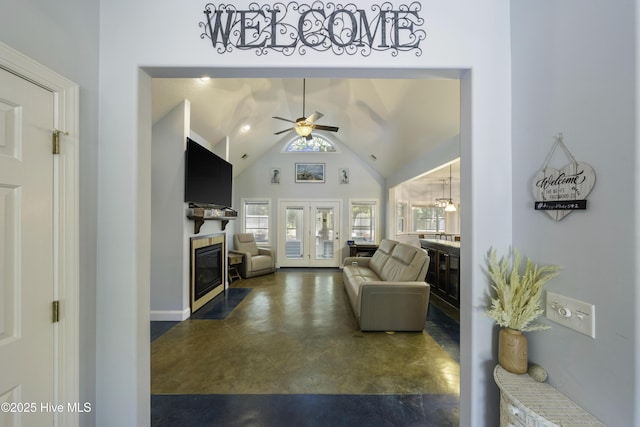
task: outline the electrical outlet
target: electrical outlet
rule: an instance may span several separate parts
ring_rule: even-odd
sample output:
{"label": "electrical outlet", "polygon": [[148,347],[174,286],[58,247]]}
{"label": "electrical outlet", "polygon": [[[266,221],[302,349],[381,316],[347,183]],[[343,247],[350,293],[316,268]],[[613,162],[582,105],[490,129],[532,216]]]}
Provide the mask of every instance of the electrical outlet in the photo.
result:
{"label": "electrical outlet", "polygon": [[559,324],[591,337],[595,339],[595,306],[590,304],[548,291],[546,291],[546,310],[545,317]]}

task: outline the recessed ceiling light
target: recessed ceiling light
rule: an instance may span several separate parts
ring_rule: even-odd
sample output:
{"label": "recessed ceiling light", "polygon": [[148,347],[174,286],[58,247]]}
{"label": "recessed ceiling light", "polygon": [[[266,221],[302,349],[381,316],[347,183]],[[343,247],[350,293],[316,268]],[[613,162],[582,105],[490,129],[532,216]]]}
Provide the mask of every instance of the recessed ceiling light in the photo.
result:
{"label": "recessed ceiling light", "polygon": [[242,133],[246,133],[250,131],[251,129],[251,125],[247,124],[246,124],[242,126],[241,125],[240,132]]}

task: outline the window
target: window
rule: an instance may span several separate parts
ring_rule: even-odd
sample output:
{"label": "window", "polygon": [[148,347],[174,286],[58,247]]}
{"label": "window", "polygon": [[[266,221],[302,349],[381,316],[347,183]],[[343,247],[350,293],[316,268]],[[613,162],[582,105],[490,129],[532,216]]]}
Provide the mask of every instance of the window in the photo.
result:
{"label": "window", "polygon": [[376,221],[377,201],[352,201],[350,209],[351,215],[351,221],[350,225],[351,229],[351,240],[353,240],[357,243],[375,243],[377,238],[376,233]]}
{"label": "window", "polygon": [[399,202],[396,206],[396,219],[397,223],[396,230],[397,233],[402,233],[406,232],[406,224],[407,206],[407,202]]}
{"label": "window", "polygon": [[253,233],[257,244],[260,245],[270,245],[270,239],[269,228],[271,212],[271,205],[270,200],[243,200],[242,204],[243,210],[243,232],[248,233]]}
{"label": "window", "polygon": [[313,134],[311,139],[309,141],[304,137],[298,137],[291,141],[283,150],[285,152],[333,152],[337,151],[333,144],[321,135]]}
{"label": "window", "polygon": [[445,231],[445,213],[443,207],[423,206],[411,206],[412,224],[412,232],[429,233],[439,233]]}

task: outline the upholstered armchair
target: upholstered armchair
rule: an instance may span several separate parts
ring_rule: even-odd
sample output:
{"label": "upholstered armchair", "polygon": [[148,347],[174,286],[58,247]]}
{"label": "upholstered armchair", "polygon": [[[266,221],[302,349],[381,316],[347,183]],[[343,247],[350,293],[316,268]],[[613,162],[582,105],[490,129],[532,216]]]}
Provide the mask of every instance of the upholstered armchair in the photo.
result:
{"label": "upholstered armchair", "polygon": [[253,233],[242,233],[238,234],[234,234],[233,240],[235,249],[228,252],[243,255],[243,262],[240,268],[240,274],[243,278],[247,278],[265,274],[273,273],[275,270],[275,253],[269,248],[257,246]]}

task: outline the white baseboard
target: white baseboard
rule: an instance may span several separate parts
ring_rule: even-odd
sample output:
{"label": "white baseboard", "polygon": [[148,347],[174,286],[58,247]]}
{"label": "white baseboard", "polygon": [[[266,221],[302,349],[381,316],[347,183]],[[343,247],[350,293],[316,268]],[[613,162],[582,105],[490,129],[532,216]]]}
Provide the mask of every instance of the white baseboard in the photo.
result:
{"label": "white baseboard", "polygon": [[189,307],[181,311],[175,310],[150,310],[150,321],[181,321],[185,320],[189,318],[191,313]]}

